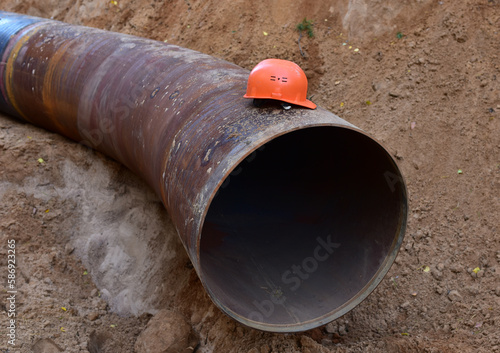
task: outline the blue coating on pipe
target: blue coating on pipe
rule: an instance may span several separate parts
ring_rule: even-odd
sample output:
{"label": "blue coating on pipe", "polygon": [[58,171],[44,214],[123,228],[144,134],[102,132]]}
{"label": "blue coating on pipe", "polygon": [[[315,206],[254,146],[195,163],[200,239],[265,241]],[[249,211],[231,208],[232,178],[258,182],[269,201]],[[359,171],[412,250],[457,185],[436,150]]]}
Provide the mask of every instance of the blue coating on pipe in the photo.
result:
{"label": "blue coating on pipe", "polygon": [[43,21],[44,20],[39,18],[18,14],[0,11],[0,110],[17,116],[18,114],[13,110],[11,105],[8,103],[8,99],[5,95],[5,88],[6,68],[8,53],[6,52],[12,38],[22,30],[28,26],[34,23]]}

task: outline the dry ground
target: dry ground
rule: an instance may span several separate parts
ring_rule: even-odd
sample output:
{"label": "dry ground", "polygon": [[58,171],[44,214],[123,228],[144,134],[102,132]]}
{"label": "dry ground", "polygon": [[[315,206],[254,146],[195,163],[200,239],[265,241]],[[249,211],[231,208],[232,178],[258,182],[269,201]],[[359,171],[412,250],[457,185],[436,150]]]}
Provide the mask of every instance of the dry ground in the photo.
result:
{"label": "dry ground", "polygon": [[[401,252],[386,278],[367,300],[334,324],[304,333],[287,335],[264,333],[243,327],[220,313],[205,294],[163,208],[150,189],[122,166],[98,153],[90,152],[67,139],[0,115],[0,267],[6,269],[7,238],[17,240],[18,277],[18,339],[16,350],[9,348],[5,339],[6,311],[2,309],[0,349],[27,352],[157,352],[153,345],[161,346],[165,333],[181,327],[180,335],[192,334],[185,345],[201,352],[500,352],[500,6],[499,0],[387,1],[324,0],[285,2],[158,0],[107,1],[1,0],[0,9],[34,15],[166,41],[226,59],[249,69],[268,56],[293,60],[305,69],[314,101],[373,135],[387,146],[398,160],[408,183],[411,213],[406,237]],[[306,57],[299,52],[295,27],[305,16],[314,21],[314,37],[300,40]],[[131,248],[138,249],[134,255],[123,251]],[[6,273],[2,270],[2,281],[6,284]]]}

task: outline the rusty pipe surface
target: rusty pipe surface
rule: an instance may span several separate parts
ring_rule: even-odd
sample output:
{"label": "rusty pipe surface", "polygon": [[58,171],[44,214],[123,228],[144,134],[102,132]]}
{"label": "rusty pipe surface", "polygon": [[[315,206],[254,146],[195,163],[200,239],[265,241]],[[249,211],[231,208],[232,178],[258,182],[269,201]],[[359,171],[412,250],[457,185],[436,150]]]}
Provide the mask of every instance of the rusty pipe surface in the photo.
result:
{"label": "rusty pipe surface", "polygon": [[359,129],[322,108],[312,110],[296,107],[286,111],[273,103],[257,108],[243,97],[249,72],[233,64],[194,51],[152,40],[0,11],[0,110],[89,146],[110,156],[144,178],[159,196],[169,213],[203,285],[214,302],[225,314],[250,327],[272,332],[297,332],[326,324],[351,310],[372,292],[390,268],[402,243],[407,219],[407,195],[403,177],[394,160],[382,145]]}

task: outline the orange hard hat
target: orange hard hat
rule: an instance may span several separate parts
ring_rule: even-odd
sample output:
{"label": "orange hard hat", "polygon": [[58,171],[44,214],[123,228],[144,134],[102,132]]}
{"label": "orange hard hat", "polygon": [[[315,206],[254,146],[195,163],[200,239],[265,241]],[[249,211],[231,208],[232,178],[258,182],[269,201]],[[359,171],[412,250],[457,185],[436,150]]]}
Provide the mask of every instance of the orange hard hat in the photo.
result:
{"label": "orange hard hat", "polygon": [[313,109],[317,108],[315,104],[307,99],[307,77],[301,68],[296,64],[290,61],[278,59],[266,59],[257,64],[251,72],[249,76],[247,87],[247,91],[243,98],[264,99],[273,99]]}

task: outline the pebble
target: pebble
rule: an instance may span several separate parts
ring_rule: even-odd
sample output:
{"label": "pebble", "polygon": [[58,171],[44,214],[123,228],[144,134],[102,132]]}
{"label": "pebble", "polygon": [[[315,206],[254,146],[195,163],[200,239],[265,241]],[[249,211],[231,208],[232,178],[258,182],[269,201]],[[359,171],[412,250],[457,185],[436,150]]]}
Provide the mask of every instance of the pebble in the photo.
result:
{"label": "pebble", "polygon": [[325,328],[326,332],[329,333],[334,333],[338,332],[338,324],[336,322],[332,322],[328,324],[327,324]]}
{"label": "pebble", "polygon": [[433,269],[431,272],[433,276],[436,280],[441,281],[442,279],[442,272],[437,269]]}
{"label": "pebble", "polygon": [[92,313],[88,314],[88,318],[90,321],[94,321],[98,319],[99,317],[99,313],[97,312],[90,312]]}
{"label": "pebble", "polygon": [[462,297],[457,290],[451,290],[448,294],[448,298],[453,302],[461,301]]}
{"label": "pebble", "polygon": [[495,290],[495,294],[498,296],[500,296],[500,286],[498,286]]}
{"label": "pebble", "polygon": [[437,266],[437,268],[439,271],[443,271],[445,267],[446,266],[442,263],[439,263]]}
{"label": "pebble", "polygon": [[73,246],[69,243],[67,243],[65,247],[65,251],[67,255],[68,253],[68,255],[72,253],[73,253],[74,249],[75,249],[74,246]]}
{"label": "pebble", "polygon": [[406,301],[399,306],[404,309],[408,307],[410,304],[410,302],[408,301]]}
{"label": "pebble", "polygon": [[173,353],[186,352],[188,347],[196,347],[198,340],[192,328],[180,313],[164,309],[158,312],[148,323],[147,327],[138,337],[135,344],[135,351],[138,353],[149,353],[156,352]]}

